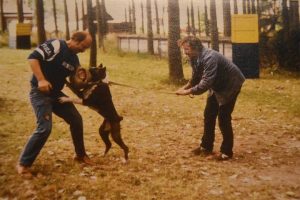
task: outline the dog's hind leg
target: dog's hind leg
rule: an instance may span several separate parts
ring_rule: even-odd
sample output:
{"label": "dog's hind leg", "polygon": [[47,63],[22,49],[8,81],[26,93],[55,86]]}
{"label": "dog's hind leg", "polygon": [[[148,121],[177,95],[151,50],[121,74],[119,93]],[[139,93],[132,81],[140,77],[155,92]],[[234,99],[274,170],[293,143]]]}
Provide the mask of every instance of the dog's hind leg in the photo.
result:
{"label": "dog's hind leg", "polygon": [[105,149],[104,155],[106,155],[110,149],[112,145],[112,144],[109,139],[109,134],[111,127],[106,127],[111,125],[110,124],[110,122],[109,124],[107,120],[104,120],[99,129],[99,135],[100,135],[102,139],[105,144],[106,148]]}
{"label": "dog's hind leg", "polygon": [[120,122],[111,122],[111,132],[113,140],[123,149],[124,153],[125,160],[128,160],[128,157],[129,149],[125,144],[122,139],[120,131]]}

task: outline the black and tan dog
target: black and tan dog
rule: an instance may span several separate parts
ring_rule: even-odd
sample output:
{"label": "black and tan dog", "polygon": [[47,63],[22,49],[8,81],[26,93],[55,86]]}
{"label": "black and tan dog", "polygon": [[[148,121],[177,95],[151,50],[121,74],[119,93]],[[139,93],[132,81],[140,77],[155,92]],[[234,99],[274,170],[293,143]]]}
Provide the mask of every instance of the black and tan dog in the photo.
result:
{"label": "black and tan dog", "polygon": [[112,144],[109,138],[109,133],[111,133],[111,136],[116,143],[123,149],[126,162],[128,159],[129,148],[125,144],[122,139],[120,129],[120,121],[124,118],[118,114],[113,103],[111,94],[108,83],[102,81],[106,76],[106,68],[101,65],[97,67],[90,67],[87,71],[87,69],[81,67],[76,70],[75,74],[70,77],[70,82],[67,82],[68,87],[81,99],[75,99],[67,97],[61,97],[60,100],[62,103],[66,102],[70,102],[82,104],[87,106],[97,111],[100,115],[104,117],[104,120],[99,129],[99,133],[102,139],[106,146],[104,154],[105,156],[111,148]]}

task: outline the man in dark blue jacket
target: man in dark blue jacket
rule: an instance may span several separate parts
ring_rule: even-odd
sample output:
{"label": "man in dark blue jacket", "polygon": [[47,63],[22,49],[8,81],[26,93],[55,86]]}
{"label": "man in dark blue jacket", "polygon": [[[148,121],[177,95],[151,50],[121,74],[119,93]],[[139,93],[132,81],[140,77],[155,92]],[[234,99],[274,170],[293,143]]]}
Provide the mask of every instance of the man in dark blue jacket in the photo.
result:
{"label": "man in dark blue jacket", "polygon": [[39,46],[30,54],[28,58],[33,74],[31,82],[30,100],[36,116],[37,122],[37,127],[28,141],[21,154],[17,168],[17,173],[22,174],[31,175],[30,168],[44,145],[51,132],[52,126],[52,113],[62,118],[69,124],[76,155],[75,160],[89,164],[93,163],[87,156],[85,150],[83,138],[83,125],[81,116],[73,104],[69,103],[63,104],[59,103],[58,98],[62,96],[66,96],[62,91],[67,77],[74,72],[80,65],[77,54],[86,50],[91,45],[92,39],[89,33],[85,32],[75,32],[72,36],[70,40],[66,41],[60,40],[49,40]]}
{"label": "man in dark blue jacket", "polygon": [[185,54],[189,57],[192,70],[192,77],[190,81],[176,92],[177,95],[200,95],[207,91],[209,92],[206,105],[204,112],[204,132],[200,146],[193,151],[194,154],[199,155],[211,155],[213,151],[213,147],[215,136],[215,129],[216,119],[218,116],[219,126],[223,136],[223,141],[220,150],[221,154],[217,158],[220,160],[227,160],[233,157],[233,133],[231,121],[231,115],[234,109],[237,97],[240,91],[245,78],[237,66],[230,61],[218,52],[204,47],[199,39],[193,36],[189,36],[180,41],[180,45],[183,49]]}

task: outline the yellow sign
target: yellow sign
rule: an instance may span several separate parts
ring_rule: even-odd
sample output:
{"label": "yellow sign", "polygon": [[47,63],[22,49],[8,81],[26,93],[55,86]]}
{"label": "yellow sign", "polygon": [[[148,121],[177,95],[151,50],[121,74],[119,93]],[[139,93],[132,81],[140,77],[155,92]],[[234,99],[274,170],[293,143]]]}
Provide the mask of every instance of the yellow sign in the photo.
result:
{"label": "yellow sign", "polygon": [[26,36],[31,35],[31,32],[32,24],[26,23],[18,23],[16,26],[16,35],[19,36]]}
{"label": "yellow sign", "polygon": [[256,14],[246,14],[242,15],[232,15],[232,43],[258,43],[259,41],[258,22],[258,15]]}

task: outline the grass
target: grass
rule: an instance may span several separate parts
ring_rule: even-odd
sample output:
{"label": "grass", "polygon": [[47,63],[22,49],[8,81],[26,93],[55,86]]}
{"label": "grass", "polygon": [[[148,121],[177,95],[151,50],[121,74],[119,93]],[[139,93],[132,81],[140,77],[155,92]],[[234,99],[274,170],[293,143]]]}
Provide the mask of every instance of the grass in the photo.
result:
{"label": "grass", "polygon": [[[233,116],[233,126],[235,134],[235,159],[229,162],[221,163],[200,157],[191,156],[190,151],[198,145],[203,128],[203,112],[206,94],[193,98],[164,94],[163,91],[175,91],[178,86],[167,83],[168,75],[167,59],[159,59],[154,56],[129,54],[115,51],[113,43],[107,45],[108,54],[100,53],[98,60],[107,66],[110,80],[134,86],[140,89],[111,86],[114,101],[118,111],[125,117],[122,123],[122,133],[124,140],[130,148],[130,162],[126,164],[121,163],[122,152],[114,143],[112,149],[106,157],[102,157],[104,146],[97,132],[102,119],[97,113],[83,106],[76,106],[84,118],[85,142],[86,148],[91,158],[97,162],[96,167],[83,166],[73,162],[74,152],[68,127],[61,119],[54,117],[53,131],[32,168],[36,176],[30,180],[24,180],[16,174],[14,166],[23,147],[35,126],[35,119],[28,99],[29,81],[31,73],[26,58],[31,50],[0,49],[0,82],[3,88],[0,94],[0,146],[0,199],[7,199],[157,199],[209,199],[296,199],[300,197],[299,189],[300,127],[300,81],[299,76],[262,70],[260,79],[247,80],[239,97]],[[216,127],[216,137],[215,152],[219,150],[221,138],[220,130]],[[89,57],[88,52],[79,56],[82,64],[87,67]],[[184,69],[185,77],[190,78],[190,68],[185,64]],[[71,94],[66,88],[66,93]]]}

